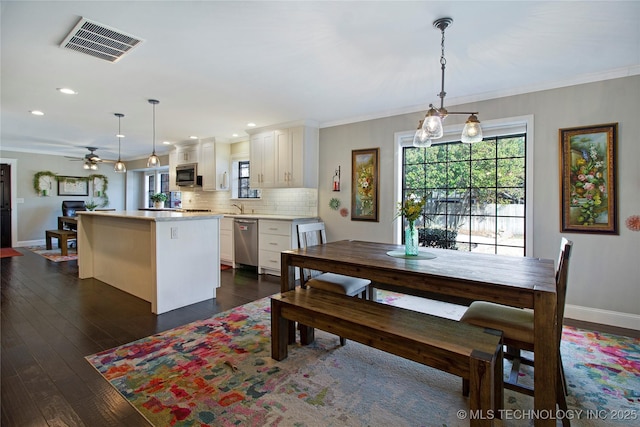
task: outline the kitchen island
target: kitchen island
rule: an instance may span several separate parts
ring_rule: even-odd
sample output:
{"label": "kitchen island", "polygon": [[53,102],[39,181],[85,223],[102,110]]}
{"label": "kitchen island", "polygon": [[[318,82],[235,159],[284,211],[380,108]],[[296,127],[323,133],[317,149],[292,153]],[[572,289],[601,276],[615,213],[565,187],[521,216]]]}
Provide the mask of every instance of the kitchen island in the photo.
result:
{"label": "kitchen island", "polygon": [[196,213],[157,211],[126,211],[92,212],[78,212],[78,262],[80,279],[95,278],[99,280],[151,303],[151,312],[158,314],[216,297],[216,288],[220,286],[220,256],[219,239],[221,215],[209,213]]}

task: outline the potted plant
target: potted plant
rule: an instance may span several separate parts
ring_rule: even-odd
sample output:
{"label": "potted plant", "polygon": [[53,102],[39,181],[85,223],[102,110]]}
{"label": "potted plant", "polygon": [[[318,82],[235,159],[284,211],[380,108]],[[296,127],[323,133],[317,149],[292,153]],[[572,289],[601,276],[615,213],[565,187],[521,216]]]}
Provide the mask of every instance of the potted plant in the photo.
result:
{"label": "potted plant", "polygon": [[163,208],[164,207],[164,203],[167,199],[167,195],[163,193],[157,193],[150,196],[150,198],[154,203],[154,208],[159,209]]}
{"label": "potted plant", "polygon": [[90,201],[85,203],[85,206],[88,211],[94,211],[98,206],[98,205],[95,201],[91,200]]}

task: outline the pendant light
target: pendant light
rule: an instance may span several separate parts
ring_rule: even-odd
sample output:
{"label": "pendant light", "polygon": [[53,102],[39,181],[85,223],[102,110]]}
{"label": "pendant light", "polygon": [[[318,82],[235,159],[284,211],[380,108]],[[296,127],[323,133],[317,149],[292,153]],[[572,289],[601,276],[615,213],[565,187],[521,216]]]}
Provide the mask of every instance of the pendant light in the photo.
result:
{"label": "pendant light", "polygon": [[149,99],[148,102],[153,105],[153,152],[149,157],[147,163],[147,167],[151,167],[155,168],[160,166],[160,161],[159,157],[155,154],[155,107],[160,101],[153,99]]}
{"label": "pendant light", "polygon": [[447,111],[444,107],[444,100],[446,93],[444,90],[445,70],[446,62],[444,50],[445,29],[454,22],[452,18],[445,17],[435,20],[433,25],[441,31],[441,56],[440,60],[441,68],[441,91],[437,96],[441,98],[440,108],[436,109],[431,103],[425,117],[420,123],[413,139],[413,145],[417,147],[427,147],[431,145],[432,140],[441,138],[444,134],[442,121],[450,114],[470,114],[462,131],[461,140],[464,143],[470,143],[479,142],[483,139],[481,126],[477,116],[478,112],[453,112]]}
{"label": "pendant light", "polygon": [[121,119],[125,115],[121,113],[116,113],[114,114],[118,119],[118,134],[117,134],[119,150],[118,151],[118,159],[114,166],[114,172],[119,173],[126,173],[126,168],[125,164],[121,160],[121,138],[125,137],[121,133]]}

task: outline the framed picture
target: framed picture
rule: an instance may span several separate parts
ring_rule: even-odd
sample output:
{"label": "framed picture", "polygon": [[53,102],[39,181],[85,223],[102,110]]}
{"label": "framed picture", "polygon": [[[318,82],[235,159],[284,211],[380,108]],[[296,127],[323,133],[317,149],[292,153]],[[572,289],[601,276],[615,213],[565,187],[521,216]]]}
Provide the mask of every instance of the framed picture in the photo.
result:
{"label": "framed picture", "polygon": [[78,177],[74,177],[58,176],[58,196],[89,196],[89,187],[88,180]]}
{"label": "framed picture", "polygon": [[378,212],[379,208],[378,204],[379,194],[379,148],[372,149],[352,150],[352,186],[351,209],[351,219],[362,221],[379,221]]}
{"label": "framed picture", "polygon": [[560,148],[561,204],[561,232],[572,232],[618,234],[616,168],[617,123],[563,129],[559,130]]}

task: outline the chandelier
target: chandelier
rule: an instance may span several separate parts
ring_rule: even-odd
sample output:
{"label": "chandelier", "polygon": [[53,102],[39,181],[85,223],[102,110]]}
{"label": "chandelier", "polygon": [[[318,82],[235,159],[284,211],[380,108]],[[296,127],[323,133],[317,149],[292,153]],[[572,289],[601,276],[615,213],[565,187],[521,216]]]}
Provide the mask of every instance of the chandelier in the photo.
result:
{"label": "chandelier", "polygon": [[416,132],[413,139],[413,145],[417,147],[427,147],[432,144],[432,140],[441,138],[443,135],[443,121],[449,114],[462,114],[469,115],[462,132],[461,141],[464,143],[470,143],[479,142],[483,139],[481,126],[477,116],[478,112],[453,112],[449,111],[444,108],[444,99],[447,93],[444,91],[445,69],[446,63],[444,47],[445,35],[445,29],[453,22],[452,18],[445,17],[435,20],[433,25],[441,31],[441,55],[440,59],[441,69],[441,92],[437,95],[440,99],[440,108],[436,109],[433,104],[429,104],[429,108],[424,119],[420,121]]}

